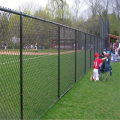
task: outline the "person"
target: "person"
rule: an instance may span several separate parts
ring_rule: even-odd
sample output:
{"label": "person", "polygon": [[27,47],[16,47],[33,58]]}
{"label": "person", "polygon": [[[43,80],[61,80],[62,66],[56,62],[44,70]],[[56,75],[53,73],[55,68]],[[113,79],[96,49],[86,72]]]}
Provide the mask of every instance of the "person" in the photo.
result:
{"label": "person", "polygon": [[111,60],[111,51],[107,51],[107,52],[109,56],[108,56]]}
{"label": "person", "polygon": [[116,44],[115,42],[114,44],[115,54],[117,50]]}
{"label": "person", "polygon": [[109,71],[110,61],[111,61],[110,56],[110,51],[107,51],[106,55],[105,53],[106,59],[106,61],[105,59],[103,63],[102,61],[102,65],[100,62],[99,69],[100,70],[99,73],[100,73],[101,70],[103,72],[105,71],[103,70],[108,71]]}
{"label": "person", "polygon": [[75,43],[74,45],[74,51],[75,49]]}
{"label": "person", "polygon": [[113,43],[113,50],[114,48],[114,44],[116,43]]}
{"label": "person", "polygon": [[116,40],[116,46],[118,49],[119,45],[119,40]]}
{"label": "person", "polygon": [[91,44],[89,44],[89,50],[91,50]]}
{"label": "person", "polygon": [[99,75],[98,71],[100,63],[101,63],[103,62],[101,61],[106,59],[106,57],[100,59],[99,56],[99,54],[97,53],[95,53],[95,59],[93,65],[93,69],[94,67],[93,72],[93,77],[91,74],[90,80],[92,80],[92,78],[95,82],[98,81],[99,81]]}
{"label": "person", "polygon": [[106,63],[109,67],[110,65],[111,58],[110,60],[111,55],[110,51],[106,51],[108,52],[104,55],[107,57],[106,62]]}
{"label": "person", "polygon": [[120,57],[120,44],[119,42],[118,53]]}
{"label": "person", "polygon": [[42,48],[44,49],[44,44],[42,44]]}
{"label": "person", "polygon": [[30,47],[32,50],[32,46],[33,47],[32,42]]}
{"label": "person", "polygon": [[5,44],[5,51],[7,49],[6,42]]}
{"label": "person", "polygon": [[109,48],[109,42],[106,42],[106,43],[105,49],[106,53]]}
{"label": "person", "polygon": [[82,45],[82,50],[84,50],[84,47]]}
{"label": "person", "polygon": [[116,44],[117,50],[117,54],[119,54],[119,40],[117,40]]}
{"label": "person", "polygon": [[109,49],[111,53],[113,53],[113,49],[111,44],[110,47],[110,49]]}
{"label": "person", "polygon": [[37,49],[37,41],[35,45],[36,51]]}
{"label": "person", "polygon": [[[99,66],[101,68],[98,70],[99,74],[102,67],[104,70],[105,66],[105,60],[102,60],[102,64],[101,62]],[[104,58],[106,54],[105,50],[102,54],[103,55],[98,58]]]}

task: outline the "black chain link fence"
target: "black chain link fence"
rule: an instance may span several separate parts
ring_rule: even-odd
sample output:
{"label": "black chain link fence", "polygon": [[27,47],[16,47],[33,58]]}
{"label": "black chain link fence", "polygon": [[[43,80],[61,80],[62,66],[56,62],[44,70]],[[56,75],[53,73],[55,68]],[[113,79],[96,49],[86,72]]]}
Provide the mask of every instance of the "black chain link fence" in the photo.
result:
{"label": "black chain link fence", "polygon": [[104,45],[100,49],[100,44],[106,45],[103,39],[98,37],[91,34],[85,33],[75,29],[55,23],[42,19],[27,15],[20,12],[9,10],[11,9],[0,8],[0,69],[0,119],[38,119],[68,91],[77,81],[79,81],[82,76],[86,74],[86,73],[92,66],[94,59],[94,55],[97,51],[99,53],[104,49]]}

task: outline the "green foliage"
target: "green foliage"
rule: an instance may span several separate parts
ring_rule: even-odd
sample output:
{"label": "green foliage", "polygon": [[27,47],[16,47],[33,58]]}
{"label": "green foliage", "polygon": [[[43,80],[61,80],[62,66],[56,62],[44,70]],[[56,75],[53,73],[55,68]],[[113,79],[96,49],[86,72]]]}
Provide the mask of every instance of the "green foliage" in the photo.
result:
{"label": "green foliage", "polygon": [[105,22],[106,16],[107,11],[105,9],[102,13],[102,17],[104,22]]}
{"label": "green foliage", "polygon": [[9,36],[8,32],[9,33],[8,29],[9,23],[8,18],[8,14],[4,13],[2,14],[0,14],[0,44],[3,40],[5,44],[6,42],[7,44],[7,41]]}
{"label": "green foliage", "polygon": [[14,47],[10,44],[9,43],[7,49],[12,49]]}
{"label": "green foliage", "polygon": [[10,34],[12,31],[12,35],[15,36],[14,34],[16,30],[16,26],[19,26],[20,22],[20,17],[17,15],[11,15],[9,22],[9,28],[8,26],[9,32]]}
{"label": "green foliage", "polygon": [[29,44],[31,44],[34,40],[35,42],[34,33],[35,32],[33,32],[35,28],[34,23],[35,20],[30,18],[24,17],[23,18],[23,43],[26,44],[24,43]]}
{"label": "green foliage", "polygon": [[71,20],[71,15],[69,9],[69,5],[65,2],[67,1],[63,0],[63,3],[61,0],[53,1],[55,0],[50,0],[48,1],[47,10],[49,10],[49,14],[54,21],[57,22],[62,23],[60,24],[64,24],[67,23],[63,21],[66,20],[68,20],[66,21],[70,20],[69,24],[71,22],[70,18]]}
{"label": "green foliage", "polygon": [[49,20],[51,20],[51,17],[49,13],[49,7],[48,9],[47,5],[45,9],[41,9],[41,8],[34,13],[34,16],[42,18]]}
{"label": "green foliage", "polygon": [[115,30],[115,32],[114,30],[112,34],[118,36],[119,36],[119,34],[117,30]]}
{"label": "green foliage", "polygon": [[112,14],[110,15],[108,15],[109,21],[110,26],[109,24],[110,30],[110,34],[116,35],[119,36],[120,34],[120,20],[115,16],[117,15]]}

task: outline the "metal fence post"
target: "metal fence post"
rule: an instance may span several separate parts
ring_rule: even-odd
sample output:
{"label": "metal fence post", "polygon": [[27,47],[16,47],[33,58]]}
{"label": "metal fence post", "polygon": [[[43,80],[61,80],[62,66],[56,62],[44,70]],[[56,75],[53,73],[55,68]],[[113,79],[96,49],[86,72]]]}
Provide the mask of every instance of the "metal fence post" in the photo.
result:
{"label": "metal fence post", "polygon": [[102,54],[103,46],[103,40],[102,38],[101,45],[102,43],[101,48],[101,52]]}
{"label": "metal fence post", "polygon": [[100,54],[101,52],[101,37],[100,39]]}
{"label": "metal fence post", "polygon": [[98,52],[98,36],[97,38],[97,54]]}
{"label": "metal fence post", "polygon": [[[95,54],[95,35],[94,37],[94,56]],[[95,60],[95,55],[94,58]]]}
{"label": "metal fence post", "polygon": [[100,39],[98,38],[99,49],[98,50],[100,55]]}
{"label": "metal fence post", "polygon": [[90,69],[91,67],[91,34],[90,36]]}
{"label": "metal fence post", "polygon": [[76,82],[76,55],[77,43],[77,31],[75,29],[75,84]]}
{"label": "metal fence post", "polygon": [[23,120],[23,86],[22,73],[22,15],[20,15],[20,95],[21,109],[21,120]]}
{"label": "metal fence post", "polygon": [[84,75],[86,72],[86,32],[85,35],[85,66]]}
{"label": "metal fence post", "polygon": [[60,99],[60,26],[58,24],[58,99]]}

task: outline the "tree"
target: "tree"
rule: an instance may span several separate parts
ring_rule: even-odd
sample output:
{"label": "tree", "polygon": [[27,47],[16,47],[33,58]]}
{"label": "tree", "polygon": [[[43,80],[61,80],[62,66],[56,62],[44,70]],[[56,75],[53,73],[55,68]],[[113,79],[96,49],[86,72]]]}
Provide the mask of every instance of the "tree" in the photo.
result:
{"label": "tree", "polygon": [[111,6],[113,9],[113,13],[116,14],[117,17],[120,18],[120,1],[119,0],[115,0]]}
{"label": "tree", "polygon": [[[24,3],[19,6],[19,11],[21,11],[25,13],[31,15],[33,15],[37,10],[40,6],[31,1],[30,2],[28,1]],[[26,13],[26,12],[27,12],[28,13]]]}
{"label": "tree", "polygon": [[68,19],[72,17],[71,16],[69,10],[69,6],[66,2],[66,0],[49,0],[47,4],[48,8],[51,18],[57,22],[64,24],[64,19]]}
{"label": "tree", "polygon": [[81,0],[74,0],[72,8],[74,12],[75,16],[74,19],[75,17],[75,28],[78,28],[78,24],[79,14],[80,9],[82,5],[81,2]]}
{"label": "tree", "polygon": [[31,18],[25,17],[23,17],[23,43],[29,45],[34,41],[35,41],[35,33],[34,28],[35,30],[34,22],[35,20]]}
{"label": "tree", "polygon": [[105,18],[105,23],[106,23],[108,18],[108,14],[110,10],[109,8],[112,2],[113,5],[114,1],[112,0],[102,0],[102,4],[104,8],[104,18],[105,16],[104,20]]}
{"label": "tree", "polygon": [[49,13],[49,11],[47,5],[45,9],[44,10],[41,6],[35,13],[34,16],[42,18],[49,20],[51,20],[51,17]]}
{"label": "tree", "polygon": [[[8,22],[9,18],[8,20],[9,16],[7,13],[0,13],[0,43],[5,44],[5,43],[8,44],[9,40],[9,35],[8,32],[9,34],[8,30],[9,20]],[[2,45],[1,47],[3,47]]]}
{"label": "tree", "polygon": [[[9,20],[9,27],[8,25],[9,35],[10,40],[9,43],[9,48],[14,48],[15,44],[15,41],[14,40],[18,38],[20,38],[20,19],[19,15],[17,15],[13,14],[13,16],[12,14]],[[18,47],[20,42],[21,41],[18,41]],[[13,39],[13,40],[12,41],[12,39]]]}
{"label": "tree", "polygon": [[116,0],[116,9],[118,18],[120,18],[120,0]]}
{"label": "tree", "polygon": [[120,34],[120,21],[115,14],[110,14],[112,15],[108,15],[110,26],[110,34],[116,35],[119,36]]}
{"label": "tree", "polygon": [[85,1],[88,7],[91,11],[93,19],[96,15],[96,14],[100,12],[102,8],[101,5],[101,0],[88,0],[90,1],[86,0]]}

